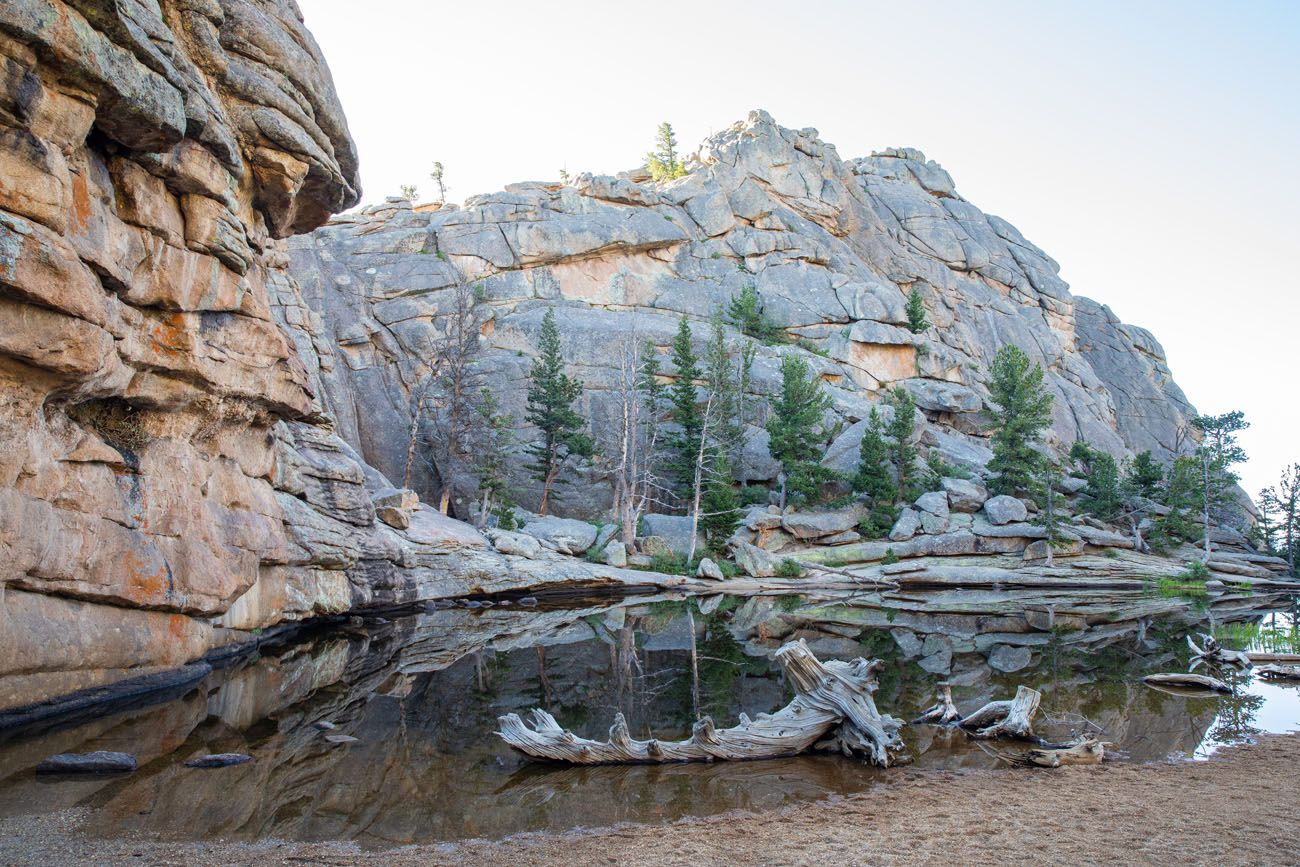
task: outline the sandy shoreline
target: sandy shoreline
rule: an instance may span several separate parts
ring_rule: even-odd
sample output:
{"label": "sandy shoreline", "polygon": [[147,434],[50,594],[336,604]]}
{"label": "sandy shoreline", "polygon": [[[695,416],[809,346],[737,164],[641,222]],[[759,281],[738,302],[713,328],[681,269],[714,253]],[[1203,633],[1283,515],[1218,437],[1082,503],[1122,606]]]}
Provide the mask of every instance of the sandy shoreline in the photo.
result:
{"label": "sandy shoreline", "polygon": [[1263,737],[1258,743],[1226,750],[1207,762],[1158,764],[1114,763],[1098,768],[951,772],[899,770],[895,780],[862,795],[839,797],[764,814],[734,813],[661,825],[642,825],[560,834],[525,834],[499,841],[467,841],[365,853],[345,844],[285,843],[175,843],[134,839],[92,840],[80,834],[78,813],[0,819],[0,864],[137,864],[528,865],[627,864],[758,865],[955,864],[998,861],[1008,864],[1153,863],[1202,864],[1300,864],[1300,850],[1293,837],[1295,805],[1300,803],[1300,735]]}

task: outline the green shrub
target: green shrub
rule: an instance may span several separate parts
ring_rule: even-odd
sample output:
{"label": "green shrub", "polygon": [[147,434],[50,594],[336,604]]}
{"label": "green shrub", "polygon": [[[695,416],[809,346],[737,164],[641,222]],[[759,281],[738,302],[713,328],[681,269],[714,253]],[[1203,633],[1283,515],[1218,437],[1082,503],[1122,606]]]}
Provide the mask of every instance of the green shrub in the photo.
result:
{"label": "green shrub", "polygon": [[882,565],[892,565],[900,562],[900,558],[895,554],[893,548],[887,548],[884,556],[881,561]]}
{"label": "green shrub", "polygon": [[825,358],[829,357],[829,352],[825,349],[813,343],[806,338],[798,338],[795,343],[798,347],[818,356]]}
{"label": "green shrub", "polygon": [[859,520],[857,528],[864,538],[871,539],[879,539],[887,536],[897,519],[899,511],[897,507],[884,504],[873,504],[871,511],[868,515]]}
{"label": "green shrub", "polygon": [[788,578],[797,578],[802,576],[804,572],[803,567],[796,561],[790,558],[783,558],[777,566],[776,573],[777,577]]}
{"label": "green shrub", "polygon": [[745,507],[756,505],[764,505],[768,503],[770,498],[770,491],[766,488],[761,486],[745,485],[740,490],[740,498],[742,506]]}
{"label": "green shrub", "polygon": [[656,554],[651,557],[649,570],[665,574],[689,576],[694,573],[684,555],[673,553],[668,554]]}
{"label": "green shrub", "polygon": [[1187,582],[1198,581],[1203,583],[1210,579],[1210,571],[1204,562],[1196,560],[1186,562],[1186,567],[1182,573],[1177,577],[1181,580]]}

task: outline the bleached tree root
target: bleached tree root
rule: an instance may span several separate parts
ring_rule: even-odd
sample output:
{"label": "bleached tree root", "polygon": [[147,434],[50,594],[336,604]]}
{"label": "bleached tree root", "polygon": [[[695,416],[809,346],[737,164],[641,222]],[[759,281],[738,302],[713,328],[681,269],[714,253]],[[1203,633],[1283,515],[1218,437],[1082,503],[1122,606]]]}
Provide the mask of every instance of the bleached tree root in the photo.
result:
{"label": "bleached tree root", "polygon": [[923,711],[920,716],[913,720],[913,724],[922,724],[927,723],[945,725],[958,721],[962,716],[953,702],[950,684],[945,682],[938,685],[937,703]]}
{"label": "bleached tree root", "polygon": [[694,725],[691,737],[682,741],[632,740],[624,717],[618,713],[604,743],[579,737],[559,726],[551,715],[540,709],[531,712],[531,728],[516,714],[501,716],[499,734],[509,745],[532,757],[576,764],[658,763],[775,758],[804,752],[819,743],[852,753],[862,753],[875,764],[885,768],[902,745],[898,732],[902,721],[879,713],[872,698],[874,665],[865,660],[819,662],[802,640],[784,645],[775,655],[796,690],[796,696],[787,706],[772,714],[760,714],[753,720],[742,714],[738,726],[718,730],[707,716]]}
{"label": "bleached tree root", "polygon": [[1228,694],[1232,693],[1232,688],[1223,681],[1213,677],[1191,673],[1158,673],[1142,677],[1143,682],[1153,686],[1205,690]]}
{"label": "bleached tree root", "polygon": [[1209,635],[1201,633],[1200,636],[1202,644],[1198,645],[1189,634],[1185,639],[1197,659],[1217,665],[1230,665],[1243,668],[1250,668],[1252,663],[1248,653],[1232,650],[1222,647],[1216,639]]}
{"label": "bleached tree root", "polygon": [[1005,737],[1025,739],[1036,738],[1032,728],[1032,719],[1041,701],[1041,692],[1020,684],[1013,699],[990,702],[958,721],[958,725],[974,737],[986,739]]}
{"label": "bleached tree root", "polygon": [[1260,665],[1255,670],[1256,674],[1268,680],[1295,681],[1300,681],[1300,666],[1274,664]]}

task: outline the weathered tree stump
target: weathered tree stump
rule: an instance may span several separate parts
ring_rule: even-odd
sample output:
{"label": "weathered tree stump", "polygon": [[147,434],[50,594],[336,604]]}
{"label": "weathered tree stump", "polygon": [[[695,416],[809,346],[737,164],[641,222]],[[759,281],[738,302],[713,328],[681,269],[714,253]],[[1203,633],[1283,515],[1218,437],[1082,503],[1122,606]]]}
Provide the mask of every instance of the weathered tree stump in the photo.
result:
{"label": "weathered tree stump", "polygon": [[987,739],[1002,737],[1033,739],[1032,719],[1041,701],[1041,693],[1024,685],[1019,685],[1014,699],[990,702],[958,721],[958,725],[974,737]]}
{"label": "weathered tree stump", "polygon": [[945,682],[938,685],[937,703],[923,711],[920,716],[913,720],[913,724],[922,724],[926,723],[944,725],[958,721],[962,716],[953,702],[950,684]]}
{"label": "weathered tree stump", "polygon": [[1251,667],[1252,663],[1248,653],[1232,650],[1222,647],[1216,639],[1207,634],[1199,634],[1202,642],[1199,647],[1190,634],[1186,638],[1187,643],[1192,650],[1196,658],[1217,665],[1229,665],[1245,668]]}
{"label": "weathered tree stump", "polygon": [[784,645],[775,655],[797,692],[790,704],[773,714],[759,714],[754,720],[742,715],[738,726],[718,730],[707,716],[694,725],[691,737],[682,741],[632,740],[623,715],[618,713],[604,743],[579,737],[559,726],[552,716],[539,708],[531,712],[531,728],[515,713],[500,717],[498,735],[514,748],[532,757],[577,764],[657,763],[775,758],[800,753],[823,741],[823,746],[866,755],[874,764],[887,768],[892,754],[903,746],[898,733],[902,721],[879,713],[872,698],[874,665],[865,660],[819,662],[802,640]]}
{"label": "weathered tree stump", "polygon": [[1209,676],[1190,673],[1160,673],[1143,676],[1142,681],[1150,685],[1205,690],[1228,694],[1232,692],[1231,687],[1221,680]]}

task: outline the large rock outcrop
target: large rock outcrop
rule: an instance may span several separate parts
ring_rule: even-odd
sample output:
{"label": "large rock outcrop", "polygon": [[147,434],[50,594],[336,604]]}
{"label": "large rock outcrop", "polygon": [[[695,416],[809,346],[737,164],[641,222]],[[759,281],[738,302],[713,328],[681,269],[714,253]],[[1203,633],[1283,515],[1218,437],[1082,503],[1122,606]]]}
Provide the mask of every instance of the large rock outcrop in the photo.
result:
{"label": "large rock outcrop", "polygon": [[[1147,448],[1166,455],[1192,410],[1170,376],[1159,344],[1144,330],[1121,324],[1105,307],[1071,295],[1054,262],[1002,218],[987,215],[958,195],[950,175],[915,149],[892,149],[847,162],[810,130],[786,130],[761,111],[706,141],[681,180],[655,185],[637,171],[618,177],[580,175],[570,183],[520,183],[467,201],[464,207],[421,208],[393,199],[289,241],[291,269],[308,309],[288,308],[312,376],[343,437],[382,472],[401,477],[406,464],[410,392],[433,354],[458,284],[473,285],[484,323],[482,367],[493,393],[521,419],[525,378],[543,311],[557,305],[567,357],[590,389],[585,409],[597,430],[608,429],[620,342],[633,332],[666,351],[681,315],[690,316],[702,343],[710,314],[750,284],[756,288],[769,316],[804,345],[759,346],[754,381],[755,398],[771,397],[778,387],[781,355],[802,352],[828,385],[842,438],[830,451],[854,459],[864,417],[885,388],[898,384],[910,390],[931,422],[923,441],[950,462],[977,468],[988,459],[981,418],[988,366],[999,347],[1015,343],[1045,367],[1056,401],[1052,441],[1065,448],[1078,437],[1117,455]],[[773,477],[776,467],[766,456],[765,435],[755,424],[743,473],[754,481]],[[918,336],[906,329],[905,301],[912,288],[921,291],[933,329]],[[431,495],[448,469],[416,467],[412,484]],[[573,513],[600,507],[591,484],[567,506]]]}
{"label": "large rock outcrop", "polygon": [[396,590],[348,579],[345,564],[386,557],[409,560],[430,547],[417,529],[402,537],[375,522],[362,466],[321,426],[305,367],[271,310],[269,267],[281,260],[275,239],[314,228],[358,199],[355,151],[324,63],[292,0],[9,0],[0,11],[0,561],[0,707],[189,660],[247,628],[347,608]]}

